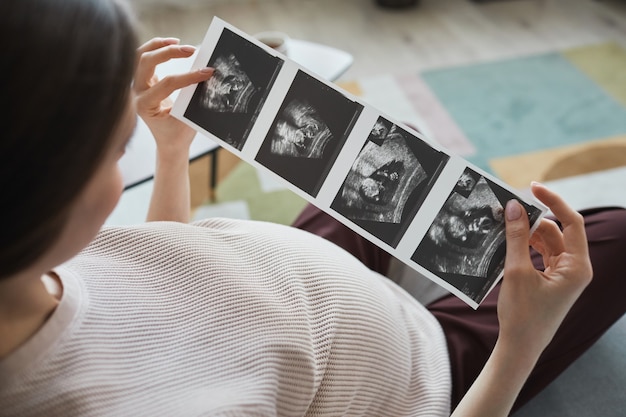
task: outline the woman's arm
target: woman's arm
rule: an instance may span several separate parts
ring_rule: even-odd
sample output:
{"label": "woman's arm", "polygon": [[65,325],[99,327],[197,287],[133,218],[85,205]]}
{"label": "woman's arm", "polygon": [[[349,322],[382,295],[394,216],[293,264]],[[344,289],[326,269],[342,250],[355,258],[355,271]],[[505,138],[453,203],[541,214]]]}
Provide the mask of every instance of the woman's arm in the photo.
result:
{"label": "woman's arm", "polygon": [[[583,220],[582,216],[570,208],[560,197],[543,186],[535,183],[531,188],[536,197],[547,205],[561,223],[562,230],[552,221],[544,220],[530,238],[528,219],[519,203],[515,201],[508,202],[506,209],[506,236],[507,252],[505,262],[504,277],[498,301],[499,336],[495,348],[481,373],[454,412],[452,416],[504,416],[508,415],[519,393],[541,354],[553,337],[568,311],[591,280],[592,272]],[[545,272],[535,270],[530,259],[529,244],[543,256]]]}
{"label": "woman's arm", "polygon": [[184,123],[169,114],[173,104],[169,96],[175,91],[189,85],[205,81],[211,77],[213,69],[205,68],[184,74],[168,76],[159,81],[155,74],[155,66],[171,59],[190,57],[196,48],[190,46],[180,46],[175,38],[155,38],[142,45],[138,51],[139,59],[133,89],[136,96],[136,107],[138,113],[147,124],[156,140],[157,156],[153,191],[146,221],[171,221],[188,222],[190,213],[189,156],[189,148],[196,132]]}

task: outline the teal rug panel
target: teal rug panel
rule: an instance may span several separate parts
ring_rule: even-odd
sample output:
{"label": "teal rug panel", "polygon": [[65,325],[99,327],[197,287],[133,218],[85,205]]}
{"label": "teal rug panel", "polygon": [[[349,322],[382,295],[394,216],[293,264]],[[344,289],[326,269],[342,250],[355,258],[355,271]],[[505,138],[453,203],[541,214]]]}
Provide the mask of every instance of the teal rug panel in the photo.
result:
{"label": "teal rug panel", "polygon": [[424,72],[421,76],[477,150],[476,155],[467,158],[473,163],[489,171],[488,160],[495,158],[590,141],[626,133],[626,109],[558,52],[541,55]]}

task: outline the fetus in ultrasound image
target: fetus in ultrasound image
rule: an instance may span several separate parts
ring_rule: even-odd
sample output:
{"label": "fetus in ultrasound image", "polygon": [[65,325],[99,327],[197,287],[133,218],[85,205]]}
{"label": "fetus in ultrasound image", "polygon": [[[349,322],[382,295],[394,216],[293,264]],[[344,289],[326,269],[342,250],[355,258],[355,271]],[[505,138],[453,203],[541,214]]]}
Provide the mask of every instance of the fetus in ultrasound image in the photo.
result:
{"label": "fetus in ultrasound image", "polygon": [[327,144],[333,139],[332,133],[317,111],[311,104],[304,100],[294,99],[285,107],[276,124],[271,142],[271,151],[273,154],[299,157],[321,159]]}
{"label": "fetus in ultrasound image", "polygon": [[250,104],[253,97],[260,89],[254,86],[247,74],[241,69],[241,65],[233,53],[228,55],[217,57],[213,66],[215,70],[214,75],[207,81],[203,85],[200,97],[200,104],[203,108],[217,112],[228,113],[248,113],[250,110]]}
{"label": "fetus in ultrasound image", "polygon": [[319,191],[338,154],[348,137],[363,108],[361,104],[349,98],[332,87],[304,72],[299,70],[294,77],[289,89],[256,156],[255,160],[302,190],[315,197]]}
{"label": "fetus in ultrasound image", "polygon": [[[400,182],[406,170],[403,161],[394,159],[377,168],[374,172],[356,184],[354,188],[358,188],[359,196],[357,202],[361,201],[379,206],[387,205],[393,201],[395,197],[401,194],[399,191]],[[423,171],[419,165],[416,170],[410,172],[416,176],[422,176]],[[397,223],[399,220],[396,215],[391,221]],[[396,208],[400,208],[399,204]]]}
{"label": "fetus in ultrasound image", "polygon": [[332,208],[392,246],[396,244],[400,237],[400,233],[404,230],[420,206],[443,166],[448,159],[447,155],[437,151],[419,139],[386,119],[380,116],[372,128],[365,144],[353,164],[339,192],[332,203]]}
{"label": "fetus in ultrasound image", "polygon": [[[480,302],[503,270],[505,253],[505,236],[504,207],[508,200],[515,198],[513,194],[468,168],[466,168],[411,259],[447,281],[475,301]],[[541,213],[538,208],[521,203],[526,207],[531,223],[535,221]]]}
{"label": "fetus in ultrasound image", "polygon": [[229,30],[224,29],[207,65],[214,68],[215,72],[210,79],[197,85],[184,116],[223,141],[239,150],[242,149],[270,91],[284,61],[268,53],[264,50]]}

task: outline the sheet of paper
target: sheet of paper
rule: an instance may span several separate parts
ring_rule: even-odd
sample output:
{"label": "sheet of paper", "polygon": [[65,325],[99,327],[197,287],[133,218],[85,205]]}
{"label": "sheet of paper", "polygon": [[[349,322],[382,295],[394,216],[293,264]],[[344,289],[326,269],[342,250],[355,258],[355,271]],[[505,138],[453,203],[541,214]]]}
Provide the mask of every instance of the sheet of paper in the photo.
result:
{"label": "sheet of paper", "polygon": [[531,196],[525,196],[415,131],[314,74],[219,18],[214,17],[191,69],[207,66],[215,68],[215,75],[208,82],[182,89],[171,113],[255,167],[271,172],[293,191],[416,270],[420,274],[434,281],[476,308],[502,277],[505,252],[504,207],[508,200],[515,198],[524,203],[533,229],[548,210]]}

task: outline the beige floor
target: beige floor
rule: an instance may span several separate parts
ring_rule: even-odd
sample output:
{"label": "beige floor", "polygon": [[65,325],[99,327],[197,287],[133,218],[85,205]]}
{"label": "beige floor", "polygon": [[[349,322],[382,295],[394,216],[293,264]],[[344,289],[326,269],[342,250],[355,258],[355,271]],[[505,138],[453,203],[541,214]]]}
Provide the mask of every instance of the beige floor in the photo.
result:
{"label": "beige floor", "polygon": [[[611,40],[626,46],[626,2],[617,0],[505,0],[477,3],[467,0],[422,0],[418,7],[401,10],[389,10],[376,7],[374,0],[206,0],[206,5],[189,8],[165,7],[138,7],[142,41],[155,36],[177,36],[185,43],[199,45],[213,16],[218,16],[248,33],[274,29],[286,32],[293,37],[322,43],[346,50],[354,56],[354,64],[339,80],[347,80],[362,76],[448,66],[491,59],[498,59]],[[192,165],[193,204],[197,205],[208,197],[207,181],[209,168],[208,160],[202,159]],[[225,175],[237,159],[222,153],[220,160],[221,175]],[[152,0],[141,0],[142,5]]]}
{"label": "beige floor", "polygon": [[139,9],[143,40],[155,36],[177,36],[187,43],[196,44],[201,42],[212,17],[218,16],[248,33],[274,29],[285,31],[293,37],[319,42],[343,49],[354,55],[355,63],[343,78],[349,78],[414,68],[418,69],[445,66],[488,59],[552,50],[610,39],[626,45],[626,2],[617,0],[605,1],[583,0],[505,0],[477,3],[467,0],[422,0],[420,6],[400,11],[381,9],[371,0],[250,0],[228,1],[207,0],[208,7]]}

